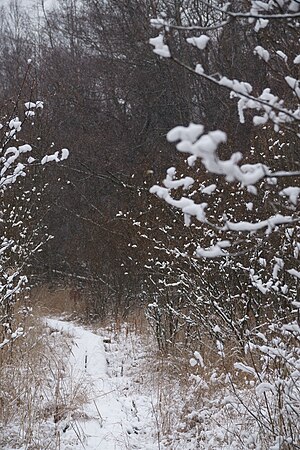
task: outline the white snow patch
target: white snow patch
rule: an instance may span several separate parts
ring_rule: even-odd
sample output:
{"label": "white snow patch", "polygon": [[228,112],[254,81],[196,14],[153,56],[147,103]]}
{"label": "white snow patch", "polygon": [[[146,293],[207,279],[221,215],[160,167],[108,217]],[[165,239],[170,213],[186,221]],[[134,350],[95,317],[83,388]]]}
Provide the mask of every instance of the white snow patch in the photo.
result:
{"label": "white snow patch", "polygon": [[187,43],[188,43],[196,47],[201,50],[204,50],[207,44],[210,39],[207,35],[202,35],[198,37],[191,37],[186,39]]}
{"label": "white snow patch", "polygon": [[131,392],[131,386],[134,382],[133,377],[129,373],[129,367],[133,365],[129,349],[121,352],[116,351],[117,345],[111,338],[107,339],[109,344],[103,343],[103,336],[104,330],[100,331],[102,336],[70,323],[53,319],[46,319],[48,326],[54,329],[71,335],[73,339],[71,354],[69,362],[74,384],[74,378],[84,383],[88,383],[91,388],[88,404],[83,405],[82,418],[77,419],[74,426],[71,419],[63,421],[61,426],[66,432],[61,431],[60,440],[61,450],[75,449],[96,450],[114,450],[139,449],[152,450],[157,449],[157,437],[155,433],[155,424],[153,414],[153,399],[141,393],[134,387],[134,393]]}

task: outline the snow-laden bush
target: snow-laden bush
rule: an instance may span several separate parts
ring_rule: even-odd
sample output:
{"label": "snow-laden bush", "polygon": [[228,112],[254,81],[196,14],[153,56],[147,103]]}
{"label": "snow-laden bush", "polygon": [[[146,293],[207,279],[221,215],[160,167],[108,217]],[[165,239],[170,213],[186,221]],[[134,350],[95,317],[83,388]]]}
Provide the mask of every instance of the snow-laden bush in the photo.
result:
{"label": "snow-laden bush", "polygon": [[[300,412],[299,301],[298,297],[300,273],[299,266],[299,164],[300,118],[299,43],[300,5],[298,1],[254,1],[248,2],[221,3],[213,1],[183,2],[176,17],[168,16],[168,7],[151,22],[159,34],[149,40],[156,54],[174,62],[215,88],[215,96],[225,90],[237,105],[237,113],[241,124],[249,125],[247,137],[250,141],[250,147],[232,151],[231,124],[228,120],[228,130],[205,131],[205,125],[192,123],[187,126],[177,126],[168,133],[167,138],[185,158],[186,175],[178,175],[175,167],[169,168],[163,184],[152,186],[151,192],[182,213],[186,227],[198,231],[191,234],[190,246],[180,246],[180,242],[165,251],[170,255],[192,261],[191,267],[199,262],[198,284],[194,272],[188,281],[188,270],[177,268],[177,277],[186,286],[181,294],[187,298],[185,311],[178,311],[177,315],[201,330],[209,329],[217,352],[224,362],[226,382],[229,390],[249,421],[246,434],[240,437],[240,448],[270,449],[271,450],[300,448],[299,419]],[[238,78],[242,68],[241,59],[251,61],[257,57],[257,74],[249,73],[250,80]],[[229,57],[240,48],[240,60],[230,68],[231,75],[219,71],[226,70],[225,57]],[[237,387],[242,374],[246,373],[248,382],[243,392]],[[240,39],[224,50],[231,32]],[[216,53],[221,56],[217,72],[212,72]],[[229,432],[239,434],[237,426]]]}
{"label": "snow-laden bush", "polygon": [[[26,139],[26,128],[33,127],[36,118],[43,108],[43,102],[39,100],[30,100],[23,105],[22,115],[16,115],[17,105],[11,114],[4,115],[0,125],[0,192],[1,198],[0,221],[0,320],[1,327],[0,334],[0,349],[16,339],[23,334],[23,327],[13,323],[14,315],[14,306],[16,299],[25,296],[25,289],[27,281],[26,270],[32,255],[40,250],[43,243],[47,241],[49,237],[42,223],[43,213],[41,202],[41,196],[45,188],[45,183],[41,183],[37,178],[38,171],[43,169],[44,165],[52,161],[60,162],[68,157],[68,150],[64,149],[49,155],[40,155],[37,146],[29,144]],[[25,308],[26,304],[20,305]]]}

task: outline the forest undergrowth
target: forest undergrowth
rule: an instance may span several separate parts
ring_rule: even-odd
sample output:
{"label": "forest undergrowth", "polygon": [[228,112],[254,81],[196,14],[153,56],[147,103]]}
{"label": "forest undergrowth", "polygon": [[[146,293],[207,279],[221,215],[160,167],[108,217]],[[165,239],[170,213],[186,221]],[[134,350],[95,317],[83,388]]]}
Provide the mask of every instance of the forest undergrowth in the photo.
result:
{"label": "forest undergrowth", "polygon": [[[268,424],[276,428],[276,406],[272,399],[273,393],[266,381],[257,388],[255,377],[249,366],[235,365],[237,351],[229,345],[215,350],[208,340],[196,342],[187,350],[185,342],[179,342],[162,351],[158,347],[153,331],[141,308],[125,319],[107,318],[86,325],[103,339],[109,377],[120,379],[120,392],[126,391],[126,397],[135,399],[132,404],[138,404],[137,413],[140,429],[155,442],[151,448],[178,450],[207,449],[284,449],[289,447],[272,445],[272,434],[266,432]],[[47,295],[47,288],[42,287],[43,297],[35,296],[32,311],[26,320],[24,336],[5,348],[5,354],[1,354],[1,385],[0,446],[6,449],[63,449],[72,448],[72,442],[65,446],[62,436],[70,425],[74,431],[85,413],[83,405],[88,401],[92,389],[84,379],[73,379],[67,362],[72,350],[72,337],[60,331],[45,326],[44,318],[54,316],[79,322],[81,327],[86,320],[81,312],[75,319],[74,305],[70,300],[69,290],[60,289]],[[85,448],[84,440],[79,431],[74,448]],[[133,448],[129,440],[126,445],[120,442],[118,449]],[[140,408],[141,398],[146,399],[149,406]],[[276,368],[269,367],[269,378]],[[267,416],[270,422],[263,423]],[[252,352],[251,357],[258,357]]]}
{"label": "forest undergrowth", "polygon": [[23,323],[24,335],[1,350],[0,377],[1,381],[0,390],[0,447],[4,449],[59,449],[60,434],[59,430],[62,422],[68,415],[76,416],[80,414],[82,404],[86,401],[89,391],[89,386],[82,384],[81,380],[74,380],[68,370],[67,360],[71,350],[71,337],[45,326],[44,317],[40,315],[38,308],[34,308]]}

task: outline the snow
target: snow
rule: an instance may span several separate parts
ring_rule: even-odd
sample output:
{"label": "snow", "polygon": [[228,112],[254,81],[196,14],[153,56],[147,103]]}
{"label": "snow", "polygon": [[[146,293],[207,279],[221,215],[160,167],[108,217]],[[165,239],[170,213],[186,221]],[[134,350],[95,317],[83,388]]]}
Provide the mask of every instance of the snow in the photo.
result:
{"label": "snow", "polygon": [[287,62],[288,58],[286,54],[280,50],[277,50],[276,53],[278,56],[284,60],[284,62]]}
{"label": "snow", "polygon": [[[227,138],[226,134],[220,130],[215,130],[203,135],[204,128],[203,125],[197,125],[191,122],[188,127],[178,126],[167,133],[167,141],[172,142],[180,141],[176,146],[178,151],[191,154],[193,159],[189,163],[193,164],[197,158],[201,159],[203,165],[209,172],[220,175],[224,175],[227,181],[238,181],[244,186],[254,185],[269,173],[269,168],[263,164],[246,164],[239,166],[238,164],[242,158],[241,152],[234,152],[229,160],[220,160],[216,152],[219,145],[226,142]],[[245,90],[250,89],[247,83],[239,83],[239,90]],[[227,79],[230,83],[230,87],[233,87],[234,83]],[[153,193],[157,193],[157,188],[156,186]],[[159,196],[163,199],[162,191]]]}
{"label": "snow", "polygon": [[238,80],[235,79],[231,80],[224,76],[220,79],[219,84],[221,86],[225,86],[231,89],[232,89],[233,92],[247,95],[251,93],[253,88],[252,87],[248,82],[242,82]]}
{"label": "snow", "polygon": [[54,154],[50,155],[46,155],[42,158],[41,163],[42,165],[46,165],[44,164],[54,161],[58,163],[68,158],[69,154],[69,150],[65,148],[63,148],[60,153],[61,153],[60,155],[58,150]]}
{"label": "snow", "polygon": [[298,187],[287,187],[279,192],[279,195],[289,197],[289,201],[295,205],[297,205],[299,194],[300,196],[300,188]]}
{"label": "snow", "polygon": [[290,269],[286,271],[290,274],[290,275],[295,277],[299,279],[300,279],[300,272],[295,269]]}
{"label": "snow", "polygon": [[204,73],[204,69],[202,65],[201,64],[197,64],[195,68],[195,72],[198,74],[202,74]]}
{"label": "snow", "polygon": [[203,358],[199,352],[197,351],[195,351],[194,354],[195,359],[196,359],[198,364],[203,368],[204,367],[204,363]]}
{"label": "snow", "polygon": [[196,250],[196,256],[200,258],[214,258],[228,255],[228,251],[222,249],[227,248],[231,246],[230,242],[226,240],[227,241],[219,241],[218,243],[207,248],[203,248],[199,246]]}
{"label": "snow", "polygon": [[54,162],[59,162],[58,153],[58,151],[53,154],[51,155],[46,155],[42,158],[41,163],[43,165],[49,162],[56,161]]}
{"label": "snow", "polygon": [[187,189],[189,189],[194,182],[194,179],[190,177],[186,177],[178,180],[174,180],[174,178],[176,174],[176,168],[172,167],[168,169],[166,178],[164,181],[164,185],[169,189],[176,189],[180,187],[181,187],[186,190]]}
{"label": "snow", "polygon": [[262,396],[268,391],[275,392],[274,386],[272,384],[265,382],[261,382],[256,388],[256,392],[258,396]]}
{"label": "snow", "polygon": [[236,369],[249,374],[253,375],[255,379],[257,376],[257,375],[255,371],[252,367],[246,365],[240,362],[234,363],[234,365]]}
{"label": "snow", "polygon": [[89,400],[82,408],[81,418],[77,419],[74,426],[71,416],[60,424],[60,436],[61,450],[81,449],[90,450],[114,450],[131,449],[150,450],[157,449],[157,438],[155,434],[155,426],[153,414],[153,398],[139,392],[139,383],[134,386],[135,390],[131,394],[131,385],[135,383],[129,373],[129,367],[132,362],[129,356],[130,352],[128,347],[116,352],[117,358],[113,360],[113,349],[116,345],[111,337],[103,342],[104,331],[102,329],[102,336],[68,322],[52,319],[46,319],[47,324],[51,329],[60,331],[72,336],[72,346],[69,359],[70,371],[73,385],[77,381],[90,387]]}
{"label": "snow", "polygon": [[187,127],[183,126],[178,126],[174,128],[167,133],[167,140],[170,142],[174,142],[178,140],[184,141],[188,141],[192,143],[196,141],[201,134],[202,134],[204,130],[204,126],[201,124],[190,123]]}
{"label": "snow", "polygon": [[15,118],[10,120],[9,124],[9,128],[11,129],[15,129],[16,131],[20,131],[21,129],[22,122],[18,119],[18,117]]}
{"label": "snow", "polygon": [[299,1],[297,0],[292,0],[290,3],[289,7],[289,11],[296,13],[298,12],[300,8]]}
{"label": "snow", "polygon": [[294,91],[298,98],[300,97],[300,87],[299,80],[296,79],[290,76],[286,76],[285,79],[286,82],[291,89],[294,90]]}
{"label": "snow", "polygon": [[149,39],[149,43],[156,48],[152,51],[162,57],[167,57],[167,58],[171,56],[168,46],[163,42],[163,34],[159,34],[157,37]]}
{"label": "snow", "polygon": [[269,52],[262,47],[261,46],[257,46],[256,48],[255,46],[254,53],[256,54],[263,60],[266,62],[268,62],[270,58],[270,56]]}
{"label": "snow", "polygon": [[208,186],[201,189],[201,193],[203,193],[209,195],[210,195],[216,190],[217,186],[214,184],[212,184]]}
{"label": "snow", "polygon": [[243,221],[234,223],[227,221],[224,229],[235,231],[257,231],[265,227],[269,230],[273,229],[278,225],[292,223],[294,219],[290,216],[284,216],[279,214],[275,214],[277,215],[272,216],[268,219],[260,221],[254,223]]}
{"label": "snow", "polygon": [[265,19],[261,19],[261,18],[257,20],[256,23],[254,30],[257,32],[261,29],[262,29],[267,27],[269,23],[269,20]]}
{"label": "snow", "polygon": [[[39,426],[37,432],[48,436],[47,446],[41,444],[34,448],[53,450],[98,450],[168,450],[217,450],[232,450],[260,448],[260,431],[255,419],[256,413],[263,419],[267,416],[264,405],[266,395],[271,403],[277,387],[272,377],[260,377],[255,368],[241,361],[234,364],[238,379],[250,380],[243,386],[234,385],[230,374],[225,378],[221,371],[205,368],[204,361],[209,355],[203,347],[203,355],[194,350],[189,376],[185,377],[185,367],[182,372],[180,368],[185,358],[189,359],[188,352],[183,357],[163,355],[164,370],[160,372],[162,360],[153,358],[153,340],[147,338],[147,342],[128,328],[128,323],[119,328],[115,325],[92,332],[78,325],[55,319],[46,319],[50,335],[54,337],[52,345],[57,354],[57,364],[64,368],[62,383],[75,389],[79,382],[89,395],[79,410],[59,419],[54,430],[53,415],[48,419],[52,421],[52,427]],[[55,350],[60,341],[53,335],[70,336],[67,341],[69,348],[68,361],[62,361],[60,349]],[[284,349],[262,345],[259,350],[270,358],[285,355]],[[284,326],[287,333],[299,333],[299,325],[295,322]],[[2,450],[28,450],[28,446],[4,446]],[[217,341],[217,349],[223,361],[225,356],[222,342]],[[3,430],[11,435],[14,424],[10,424],[10,428]],[[173,365],[180,371],[170,376]],[[258,336],[268,343],[264,335],[258,332]],[[220,333],[220,327],[215,327],[214,331]],[[248,347],[255,348],[249,340]],[[181,377],[186,378],[181,386]],[[291,387],[296,380],[294,375]]]}
{"label": "snow", "polygon": [[201,222],[206,222],[205,210],[207,206],[207,203],[195,204],[195,202],[189,198],[183,197],[181,199],[177,200],[171,197],[169,193],[169,189],[155,185],[150,189],[150,193],[152,193],[163,199],[168,203],[173,206],[180,208],[185,216],[185,223],[188,225],[190,221],[189,217],[194,216]]}
{"label": "snow", "polygon": [[60,161],[65,160],[69,157],[69,150],[65,148],[64,148],[61,150],[61,154]]}
{"label": "snow", "polygon": [[196,47],[201,50],[203,50],[205,49],[207,44],[210,39],[209,37],[205,35],[202,35],[198,37],[191,37],[186,39],[187,42],[192,45]]}

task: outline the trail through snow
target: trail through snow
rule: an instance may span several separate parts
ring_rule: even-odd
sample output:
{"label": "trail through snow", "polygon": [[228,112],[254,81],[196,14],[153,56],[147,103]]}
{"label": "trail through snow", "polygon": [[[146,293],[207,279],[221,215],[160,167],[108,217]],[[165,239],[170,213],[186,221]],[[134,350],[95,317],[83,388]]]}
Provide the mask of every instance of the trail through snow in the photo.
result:
{"label": "trail through snow", "polygon": [[61,421],[60,428],[60,450],[82,449],[89,450],[152,450],[160,448],[157,438],[152,398],[130,388],[134,380],[124,373],[124,360],[120,361],[120,370],[116,377],[109,374],[109,355],[103,341],[103,336],[99,335],[68,322],[52,319],[46,319],[47,325],[53,329],[72,336],[72,345],[69,362],[70,383],[75,386],[78,382],[88,388],[88,402],[83,405],[81,413],[75,420],[70,416]]}

